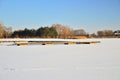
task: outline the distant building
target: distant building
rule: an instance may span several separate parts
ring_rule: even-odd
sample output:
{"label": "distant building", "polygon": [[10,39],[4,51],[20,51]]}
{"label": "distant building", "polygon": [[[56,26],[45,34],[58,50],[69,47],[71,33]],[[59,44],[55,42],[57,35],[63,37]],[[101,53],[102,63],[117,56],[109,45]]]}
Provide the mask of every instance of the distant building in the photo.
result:
{"label": "distant building", "polygon": [[116,30],[118,31],[114,31],[114,35],[116,36],[120,36],[120,30]]}

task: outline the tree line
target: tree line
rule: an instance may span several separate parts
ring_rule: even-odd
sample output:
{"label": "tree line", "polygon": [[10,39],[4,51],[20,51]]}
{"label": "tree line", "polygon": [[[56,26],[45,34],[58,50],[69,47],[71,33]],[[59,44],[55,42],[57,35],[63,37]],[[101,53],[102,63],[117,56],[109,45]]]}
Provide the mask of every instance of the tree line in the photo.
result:
{"label": "tree line", "polygon": [[118,37],[120,38],[120,30],[112,31],[114,30],[100,30],[102,31],[97,31],[98,37],[103,38],[110,38],[113,37],[111,38]]}
{"label": "tree line", "polygon": [[35,38],[33,37],[42,38],[72,38],[73,34],[73,30],[67,26],[66,26],[59,24],[53,24],[53,25],[49,27],[50,26],[47,26],[41,27],[35,30],[36,29],[29,29],[25,28],[24,30],[17,30],[13,32],[11,36],[14,38]]}
{"label": "tree line", "polygon": [[41,27],[37,29],[30,29],[26,28],[22,30],[18,30],[12,31],[12,27],[5,27],[4,25],[0,24],[0,38],[62,38],[66,39],[67,38],[74,38],[74,36],[84,36],[89,38],[93,37],[94,38],[107,38],[120,37],[120,30],[112,31],[114,30],[101,30],[97,31],[97,33],[90,34],[83,29],[80,29],[74,30],[68,26],[60,24],[54,24],[51,26],[47,26]]}
{"label": "tree line", "polygon": [[51,26],[47,26],[41,27],[37,29],[30,29],[26,28],[22,30],[18,30],[12,31],[12,29],[13,28],[9,27],[8,28],[1,24],[0,25],[0,38],[65,38],[63,39],[68,38],[72,38],[74,34],[73,28],[72,30],[69,26],[68,26],[60,24],[54,24]]}
{"label": "tree line", "polygon": [[41,27],[36,30],[34,29],[29,29],[25,28],[24,30],[17,30],[13,32],[12,37],[15,38],[32,38],[36,37],[47,38],[55,38],[57,36],[57,32],[56,32],[55,28],[51,27]]}

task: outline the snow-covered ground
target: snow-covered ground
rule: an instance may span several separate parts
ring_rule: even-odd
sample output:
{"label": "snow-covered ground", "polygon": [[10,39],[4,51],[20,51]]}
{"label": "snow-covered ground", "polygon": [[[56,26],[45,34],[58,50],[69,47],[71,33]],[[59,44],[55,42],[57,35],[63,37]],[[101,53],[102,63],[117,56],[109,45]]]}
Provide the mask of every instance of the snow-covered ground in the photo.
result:
{"label": "snow-covered ground", "polygon": [[[71,45],[49,45],[25,46],[0,46],[0,80],[120,80],[120,39],[97,39],[98,40],[102,42],[101,43],[95,44],[89,44]],[[95,40],[96,40],[96,39],[92,39]]]}

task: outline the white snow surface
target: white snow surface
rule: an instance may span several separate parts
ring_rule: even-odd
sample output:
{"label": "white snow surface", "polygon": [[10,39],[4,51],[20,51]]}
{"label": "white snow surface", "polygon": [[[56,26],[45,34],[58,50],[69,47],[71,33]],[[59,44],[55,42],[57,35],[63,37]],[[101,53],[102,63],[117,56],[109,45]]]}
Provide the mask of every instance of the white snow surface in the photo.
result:
{"label": "white snow surface", "polygon": [[[46,45],[28,46],[0,46],[0,80],[120,80],[120,39],[116,39],[118,38],[114,39],[97,39],[102,42],[101,43],[95,44],[89,44],[69,45]],[[94,39],[92,40],[96,40],[96,39]]]}

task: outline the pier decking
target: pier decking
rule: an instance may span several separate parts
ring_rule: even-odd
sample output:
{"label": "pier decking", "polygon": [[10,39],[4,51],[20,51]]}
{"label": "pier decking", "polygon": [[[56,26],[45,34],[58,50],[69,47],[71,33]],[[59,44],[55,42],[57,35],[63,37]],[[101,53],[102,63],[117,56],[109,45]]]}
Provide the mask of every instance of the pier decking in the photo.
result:
{"label": "pier decking", "polygon": [[13,42],[17,45],[20,46],[24,45],[28,45],[29,42],[38,42],[42,44],[43,45],[57,44],[63,44],[67,45],[80,44],[94,44],[99,43],[101,42],[97,40],[87,39],[49,39],[35,38],[12,38],[14,39],[10,38],[12,39],[0,39],[0,42]]}

